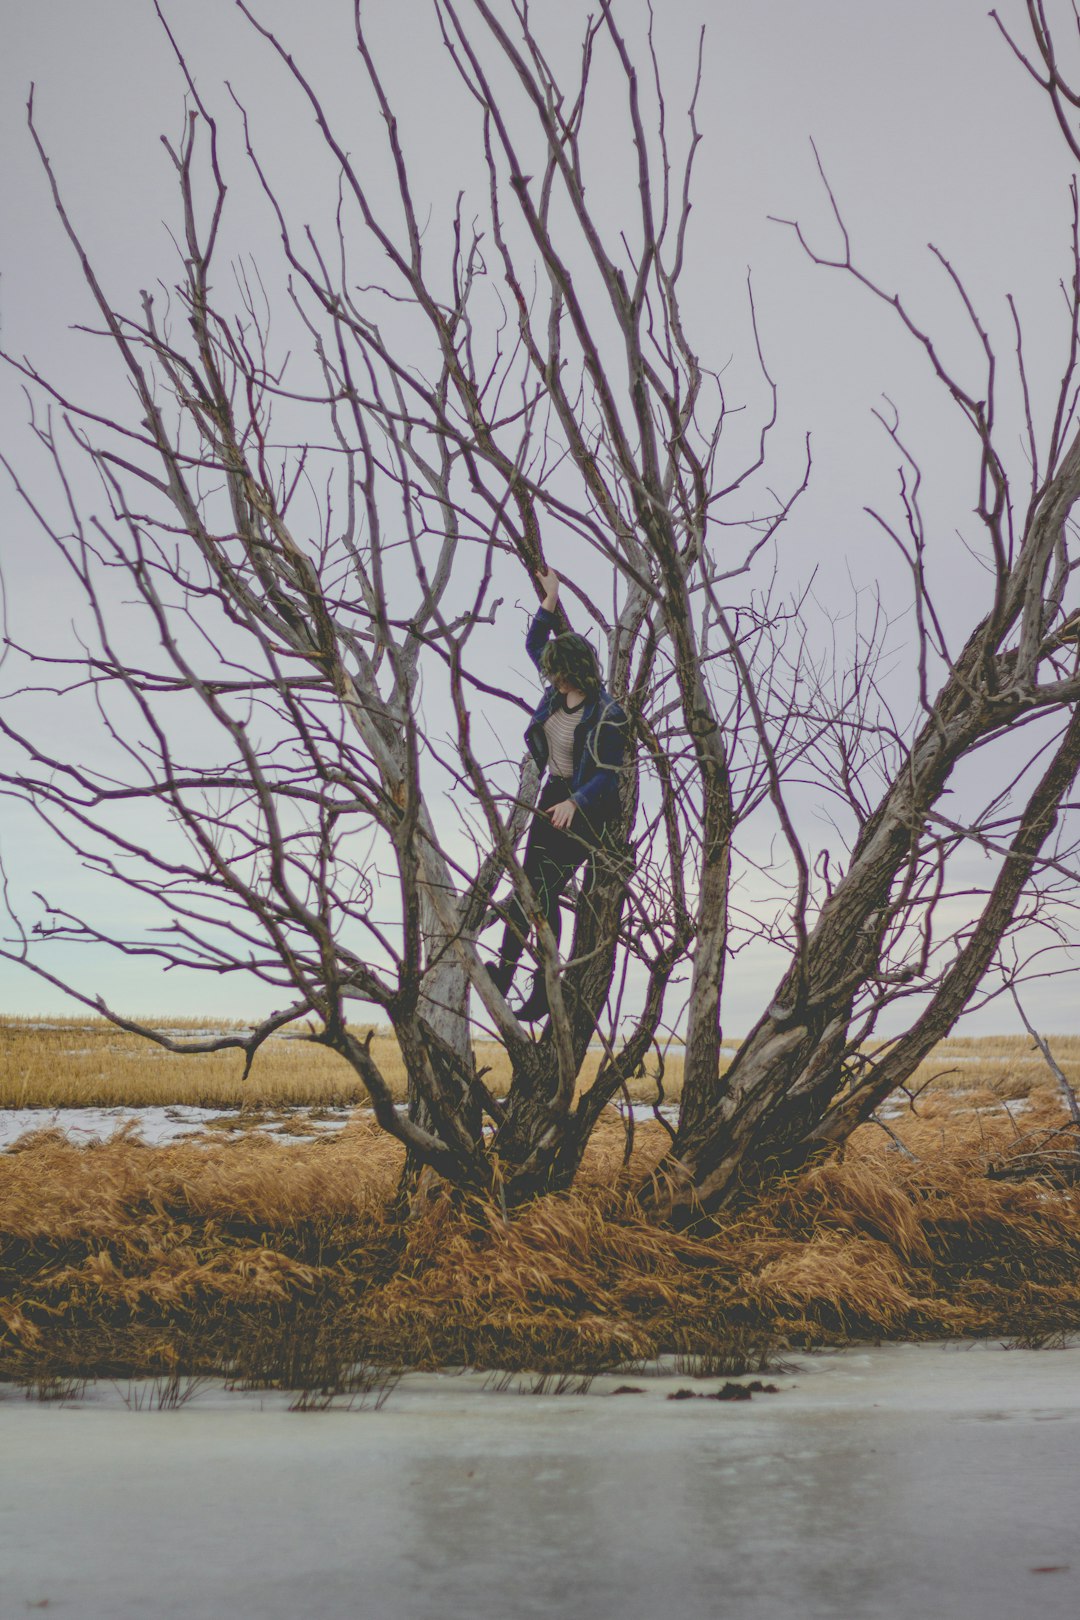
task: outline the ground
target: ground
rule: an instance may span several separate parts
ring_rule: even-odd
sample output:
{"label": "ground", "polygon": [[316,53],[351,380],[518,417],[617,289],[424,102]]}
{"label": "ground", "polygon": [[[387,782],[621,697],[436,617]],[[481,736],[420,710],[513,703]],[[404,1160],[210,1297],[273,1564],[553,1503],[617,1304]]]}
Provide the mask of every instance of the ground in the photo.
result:
{"label": "ground", "polygon": [[[619,1109],[608,1110],[572,1194],[538,1201],[509,1221],[500,1209],[462,1208],[435,1189],[425,1210],[403,1226],[392,1208],[402,1157],[324,1054],[301,1042],[280,1040],[246,1083],[239,1053],[213,1060],[167,1057],[101,1026],[7,1024],[0,1088],[11,1146],[0,1155],[0,1375],[24,1384],[91,1375],[218,1374],[246,1387],[347,1388],[358,1364],[432,1368],[447,1363],[588,1373],[672,1353],[699,1368],[750,1370],[774,1348],[993,1333],[1036,1344],[1080,1325],[1080,1198],[1068,1136],[1051,1172],[1031,1177],[1032,1150],[1063,1127],[1065,1106],[1043,1062],[1020,1043],[948,1043],[920,1076],[917,1101],[899,1095],[834,1158],[781,1182],[707,1231],[676,1234],[642,1214],[632,1195],[668,1142],[639,1086],[633,1143]],[[1062,1062],[1075,1072],[1080,1043],[1060,1042]]]}
{"label": "ground", "polygon": [[[391,1209],[401,1150],[375,1127],[354,1079],[333,1056],[286,1038],[272,1043],[244,1082],[240,1056],[175,1060],[96,1023],[30,1020],[0,1025],[0,1558],[3,1616],[47,1610],[88,1620],[504,1620],[656,1620],[1018,1620],[1072,1620],[1080,1607],[1074,1456],[1080,1395],[1080,1201],[1061,1094],[1026,1042],[947,1043],[917,1077],[918,1097],[895,1096],[837,1157],[784,1180],[704,1232],[675,1233],[643,1216],[632,1192],[667,1143],[648,1076],[635,1085],[635,1131],[615,1108],[599,1127],[575,1191],[506,1216],[439,1195],[403,1226]],[[1054,1043],[1070,1079],[1080,1071],[1080,1041]],[[670,1053],[664,1109],[678,1093],[678,1054]]]}
{"label": "ground", "polygon": [[178,1409],[155,1410],[154,1385],[96,1386],[62,1409],[0,1390],[0,1512],[6,1616],[44,1610],[87,1620],[507,1620],[877,1620],[1073,1620],[1080,1607],[1080,1558],[1076,1557],[1076,1439],[1080,1417],[1080,1347],[1026,1351],[994,1343],[890,1346],[797,1354],[769,1379],[778,1389],[740,1402],[666,1399],[679,1388],[708,1393],[719,1383],[640,1368],[632,1378],[598,1377],[586,1392],[532,1397],[533,1379],[508,1387],[481,1375],[408,1374],[379,1410],[371,1400],[317,1412],[289,1410],[287,1395],[233,1394],[205,1385]]}

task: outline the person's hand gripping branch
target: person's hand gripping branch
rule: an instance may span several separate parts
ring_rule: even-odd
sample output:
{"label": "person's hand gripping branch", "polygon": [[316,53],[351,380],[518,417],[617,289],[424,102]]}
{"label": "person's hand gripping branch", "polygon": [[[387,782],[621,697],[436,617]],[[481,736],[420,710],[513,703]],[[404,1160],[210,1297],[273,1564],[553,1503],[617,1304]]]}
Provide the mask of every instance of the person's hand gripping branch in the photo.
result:
{"label": "person's hand gripping branch", "polygon": [[557,613],[559,608],[559,577],[553,568],[543,568],[536,577],[536,581],[544,595],[544,599],[540,604],[545,613]]}

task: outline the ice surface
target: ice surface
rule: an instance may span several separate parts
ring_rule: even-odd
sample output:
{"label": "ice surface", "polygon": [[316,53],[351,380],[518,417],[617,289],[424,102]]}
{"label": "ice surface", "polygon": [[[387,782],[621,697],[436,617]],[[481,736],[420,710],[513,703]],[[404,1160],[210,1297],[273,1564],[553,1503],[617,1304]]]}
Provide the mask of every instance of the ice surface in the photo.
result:
{"label": "ice surface", "polygon": [[[103,1141],[124,1130],[130,1130],[148,1145],[163,1145],[194,1136],[206,1135],[220,1142],[228,1133],[214,1122],[237,1119],[237,1109],[223,1110],[178,1105],[164,1106],[97,1108],[38,1108],[0,1109],[0,1150],[6,1149],[31,1131],[57,1130],[76,1143]],[[254,1125],[236,1126],[237,1134],[255,1131],[288,1142],[311,1140],[342,1128],[357,1110],[345,1108],[318,1110],[318,1117],[310,1118],[308,1109],[279,1110]],[[306,1129],[301,1132],[287,1125],[291,1118],[302,1120]]]}
{"label": "ice surface", "polygon": [[[0,1386],[0,1531],[4,1617],[42,1609],[87,1620],[605,1620],[1037,1620],[1074,1620],[1080,1608],[1076,1520],[1080,1497],[1080,1349],[1033,1351],[915,1344],[797,1356],[795,1371],[771,1375],[781,1391],[732,1404],[664,1398],[687,1379],[630,1374],[597,1379],[588,1395],[537,1397],[489,1388],[481,1375],[409,1374],[380,1411],[287,1412],[287,1395],[228,1395],[216,1384],[176,1411],[136,1410],[138,1390],[98,1386],[77,1409],[40,1405]],[[613,1396],[628,1382],[641,1394]]]}
{"label": "ice surface", "polygon": [[[178,1105],[164,1107],[66,1108],[30,1108],[0,1109],[0,1151],[7,1149],[29,1133],[44,1130],[57,1130],[76,1143],[103,1141],[126,1129],[148,1144],[158,1146],[193,1137],[219,1141],[230,1135],[267,1134],[284,1143],[308,1141],[339,1131],[355,1116],[374,1118],[371,1108],[317,1109],[313,1115],[307,1108],[273,1110],[254,1122],[234,1125],[232,1132],[216,1121],[238,1121],[237,1111]],[[650,1104],[633,1104],[634,1121],[650,1121],[655,1117]],[[660,1115],[673,1122],[677,1119],[678,1105],[663,1105]],[[625,1112],[625,1105],[619,1105],[620,1114]]]}

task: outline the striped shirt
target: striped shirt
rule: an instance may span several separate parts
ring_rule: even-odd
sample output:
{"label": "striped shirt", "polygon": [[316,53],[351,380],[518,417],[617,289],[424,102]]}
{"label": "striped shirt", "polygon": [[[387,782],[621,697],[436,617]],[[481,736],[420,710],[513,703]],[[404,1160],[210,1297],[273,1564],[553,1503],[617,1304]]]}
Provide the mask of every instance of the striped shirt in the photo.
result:
{"label": "striped shirt", "polygon": [[581,720],[585,702],[583,698],[577,707],[572,711],[561,705],[555,709],[544,723],[544,730],[547,741],[549,770],[551,775],[572,780],[574,767],[573,752],[574,737]]}

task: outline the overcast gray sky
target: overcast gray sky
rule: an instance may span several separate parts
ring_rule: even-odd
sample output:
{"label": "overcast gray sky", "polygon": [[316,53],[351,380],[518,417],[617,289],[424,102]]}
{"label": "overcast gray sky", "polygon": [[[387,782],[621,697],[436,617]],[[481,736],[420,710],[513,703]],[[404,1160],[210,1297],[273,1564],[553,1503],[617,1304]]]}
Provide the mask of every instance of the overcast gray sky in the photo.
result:
{"label": "overcast gray sky", "polygon": [[[731,360],[729,387],[754,392],[744,284],[751,269],[765,351],[782,396],[772,475],[780,487],[795,470],[805,432],[813,433],[814,480],[786,543],[793,578],[816,568],[825,594],[878,580],[899,601],[905,576],[862,510],[893,498],[896,454],[871,416],[884,394],[896,402],[923,469],[938,542],[932,567],[950,629],[963,634],[979,579],[955,531],[971,527],[976,459],[948,401],[929,382],[925,361],[884,310],[842,277],[813,267],[771,215],[801,218],[814,242],[836,242],[809,141],[813,136],[867,271],[906,296],[916,320],[936,333],[949,364],[974,377],[979,356],[953,293],[926,248],[933,241],[955,264],[1004,354],[1012,346],[1006,292],[1018,299],[1038,409],[1049,409],[1065,318],[1055,284],[1068,269],[1068,162],[1047,110],[977,0],[666,0],[657,26],[673,102],[691,75],[698,29],[707,25],[702,133],[686,299],[698,345],[714,364]],[[65,196],[110,294],[130,305],[140,288],[172,274],[170,164],[158,137],[180,135],[185,87],[149,0],[0,0],[4,45],[0,67],[0,315],[4,345],[81,398],[120,408],[125,384],[92,342],[70,329],[92,315],[78,267],[57,222],[25,125],[26,93],[36,83],[36,117]],[[255,138],[289,207],[304,218],[333,187],[309,120],[278,66],[225,0],[166,0],[164,8],[231,142],[238,126],[226,79],[251,112]],[[475,172],[470,122],[446,90],[446,63],[426,0],[366,0],[365,10],[401,115],[417,190],[438,211]],[[257,14],[279,30],[346,129],[354,151],[374,150],[378,121],[357,88],[348,0],[255,0]],[[10,630],[26,641],[61,627],[75,607],[48,551],[5,485],[0,488],[0,544]],[[86,957],[81,981],[136,1011],[257,1013],[269,1005],[268,993],[170,976],[151,966],[114,965]],[[4,809],[0,844],[19,898],[46,872],[76,900],[93,892],[86,878],[64,865],[30,818]],[[273,251],[272,223],[239,163],[230,204],[230,243],[258,254]],[[0,438],[10,459],[41,476],[17,378],[0,376]],[[737,1030],[759,1010],[776,965],[765,957],[742,963],[726,1025]],[[0,1010],[60,1009],[62,999],[0,963]],[[1080,1030],[1080,1011],[1059,981],[1029,998],[1043,1025]],[[537,13],[573,40],[587,8],[570,0],[546,0]],[[1004,1004],[985,1015],[981,1028],[1012,1024]],[[1003,0],[1002,14],[1022,28],[1021,0]]]}

